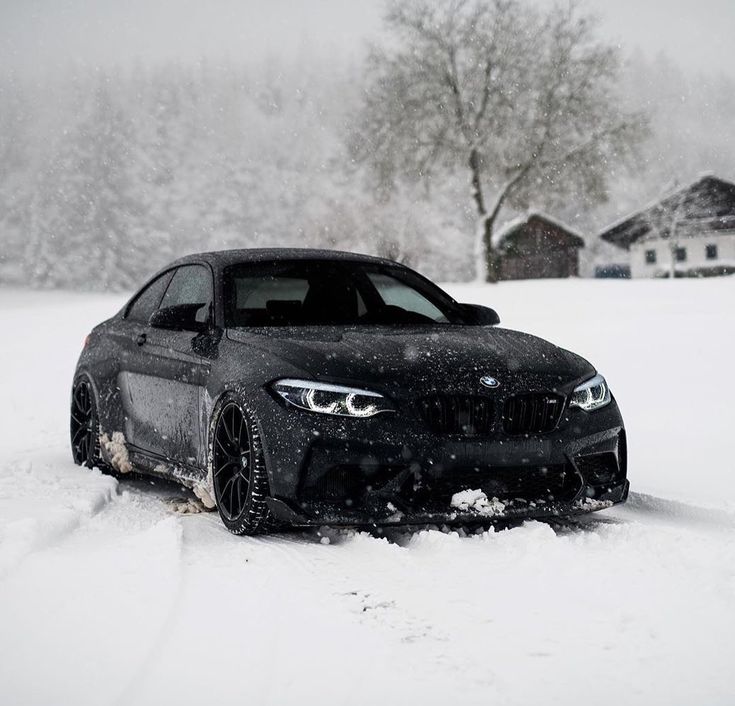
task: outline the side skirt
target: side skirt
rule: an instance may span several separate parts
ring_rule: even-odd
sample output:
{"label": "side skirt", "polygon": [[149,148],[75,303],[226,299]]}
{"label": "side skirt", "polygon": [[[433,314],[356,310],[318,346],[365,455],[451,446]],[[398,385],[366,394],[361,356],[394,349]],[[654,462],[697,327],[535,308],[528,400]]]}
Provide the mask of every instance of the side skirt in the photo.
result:
{"label": "side skirt", "polygon": [[206,480],[207,475],[206,471],[195,467],[183,465],[166,458],[158,457],[131,446],[129,446],[129,456],[135,471],[141,473],[174,481],[188,488],[194,488]]}

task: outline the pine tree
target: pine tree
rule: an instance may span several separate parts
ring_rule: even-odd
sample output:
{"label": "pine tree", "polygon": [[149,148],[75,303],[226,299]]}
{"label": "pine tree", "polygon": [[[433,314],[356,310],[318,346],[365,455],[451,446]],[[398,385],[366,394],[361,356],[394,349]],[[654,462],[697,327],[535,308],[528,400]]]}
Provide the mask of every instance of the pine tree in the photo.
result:
{"label": "pine tree", "polygon": [[141,204],[136,197],[134,176],[131,172],[135,150],[134,133],[131,122],[112,97],[109,85],[112,78],[101,73],[88,91],[81,90],[80,98],[84,101],[80,118],[63,132],[54,149],[47,169],[41,174],[33,206],[32,233],[28,258],[36,260],[35,281],[48,286],[75,286],[89,288],[128,289],[138,282],[140,268],[145,262],[144,235]]}

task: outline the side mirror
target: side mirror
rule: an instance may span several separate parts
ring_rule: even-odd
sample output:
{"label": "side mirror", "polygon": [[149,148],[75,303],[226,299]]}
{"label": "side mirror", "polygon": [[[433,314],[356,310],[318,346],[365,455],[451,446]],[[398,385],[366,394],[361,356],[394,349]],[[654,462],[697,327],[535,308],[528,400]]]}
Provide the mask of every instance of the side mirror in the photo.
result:
{"label": "side mirror", "polygon": [[149,323],[150,327],[176,331],[184,331],[201,332],[206,331],[209,327],[207,323],[198,321],[196,317],[199,311],[208,304],[182,304],[162,308],[156,311],[150,316]]}
{"label": "side mirror", "polygon": [[474,325],[498,325],[500,322],[500,317],[494,309],[485,306],[472,304],[461,304],[460,307],[462,312],[466,317],[469,324]]}

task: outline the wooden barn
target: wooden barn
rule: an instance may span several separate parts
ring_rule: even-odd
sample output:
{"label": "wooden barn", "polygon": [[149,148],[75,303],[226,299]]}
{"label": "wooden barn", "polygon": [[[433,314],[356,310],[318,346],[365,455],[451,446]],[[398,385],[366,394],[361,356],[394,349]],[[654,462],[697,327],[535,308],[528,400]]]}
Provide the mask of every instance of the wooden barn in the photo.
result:
{"label": "wooden barn", "polygon": [[584,240],[578,235],[562,224],[543,214],[535,213],[511,223],[502,232],[497,247],[500,256],[499,279],[567,278],[578,275],[579,250],[584,247]]}

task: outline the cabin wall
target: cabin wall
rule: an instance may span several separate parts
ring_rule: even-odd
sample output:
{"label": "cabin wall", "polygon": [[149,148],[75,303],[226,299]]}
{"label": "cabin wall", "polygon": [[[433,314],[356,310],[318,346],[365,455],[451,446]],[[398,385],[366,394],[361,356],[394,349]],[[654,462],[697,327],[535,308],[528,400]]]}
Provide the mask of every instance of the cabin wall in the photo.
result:
{"label": "cabin wall", "polygon": [[[703,232],[694,237],[681,238],[677,245],[685,250],[686,259],[675,263],[677,270],[684,271],[692,269],[722,266],[735,266],[735,231]],[[658,238],[633,243],[630,248],[631,274],[633,278],[648,278],[661,276],[671,271],[671,253],[669,240]],[[717,257],[707,258],[707,245],[715,245],[717,249]],[[651,262],[648,253],[654,253]]]}
{"label": "cabin wall", "polygon": [[505,244],[499,274],[500,279],[520,279],[563,278],[578,276],[579,266],[578,250],[581,244],[579,239],[555,225],[533,215],[519,230],[509,236]]}
{"label": "cabin wall", "polygon": [[500,279],[508,280],[517,279],[564,278],[578,276],[578,253],[576,248],[567,248],[567,249],[514,256],[506,255],[502,260],[500,270]]}

